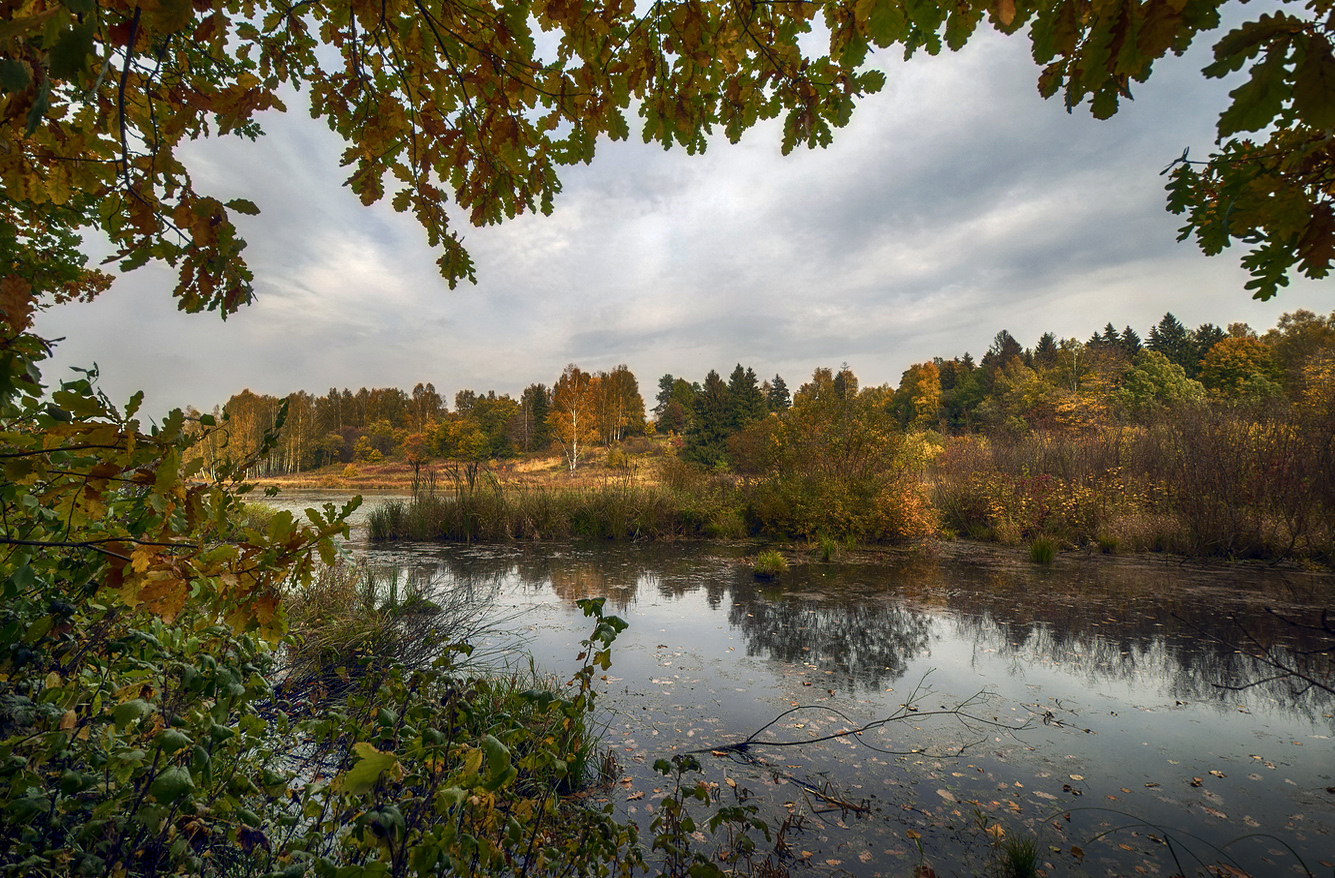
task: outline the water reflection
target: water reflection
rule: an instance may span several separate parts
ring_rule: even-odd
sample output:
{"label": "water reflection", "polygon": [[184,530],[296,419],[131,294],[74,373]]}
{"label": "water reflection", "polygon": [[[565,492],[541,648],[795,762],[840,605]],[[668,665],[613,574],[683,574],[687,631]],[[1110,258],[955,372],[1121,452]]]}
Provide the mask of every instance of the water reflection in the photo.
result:
{"label": "water reflection", "polygon": [[736,585],[732,590],[728,621],[746,637],[747,654],[795,664],[814,663],[833,673],[828,683],[851,692],[858,688],[880,689],[903,675],[912,659],[927,651],[933,620],[924,613],[885,599],[851,602],[767,594],[754,587]]}
{"label": "water reflection", "polygon": [[[943,705],[991,688],[990,709],[1009,725],[1034,720],[1017,736],[990,735],[958,762],[925,756],[890,761],[847,740],[781,751],[782,772],[876,799],[881,817],[833,824],[810,809],[812,831],[801,843],[859,878],[911,872],[917,849],[903,841],[906,827],[920,833],[926,850],[944,862],[967,863],[972,802],[994,818],[1019,821],[1068,850],[1073,843],[1091,849],[1085,874],[1173,871],[1158,852],[1134,853],[1121,842],[1140,843],[1123,833],[1094,853],[1087,842],[1128,815],[1220,845],[1266,831],[1314,863],[1329,847],[1330,728],[1335,707],[1328,693],[1274,678],[1268,666],[1237,648],[1246,634],[1292,658],[1322,641],[1262,611],[1269,605],[1306,615],[1335,604],[1335,579],[1241,568],[1221,571],[1115,558],[1059,563],[1049,570],[995,553],[796,564],[775,586],[757,583],[748,564],[746,547],[689,546],[477,546],[401,545],[367,551],[374,562],[400,566],[409,576],[480,597],[498,591],[500,611],[520,607],[519,644],[558,667],[585,632],[586,621],[572,604],[581,597],[601,596],[632,624],[616,644],[606,696],[608,739],[621,754],[628,782],[617,805],[634,818],[659,782],[647,768],[661,755],[742,739],[798,703],[808,707],[771,731],[777,740],[796,740],[888,716],[930,668]],[[906,748],[940,744],[953,730],[917,722],[893,729]],[[749,783],[774,787],[772,804],[791,804],[801,792],[756,770]],[[1065,811],[1076,815],[1060,839],[1042,827],[1042,820]],[[1069,862],[1050,874],[1080,874],[1080,865]],[[709,770],[744,771],[722,761]]]}
{"label": "water reflection", "polygon": [[[1332,587],[1329,578],[1260,572],[1190,571],[1155,564],[1091,563],[1060,571],[995,560],[910,557],[871,565],[860,563],[799,565],[777,586],[760,586],[752,576],[740,549],[688,547],[506,546],[483,547],[402,545],[369,553],[382,564],[402,568],[413,582],[446,582],[484,592],[504,587],[521,594],[553,593],[568,604],[592,595],[607,597],[610,609],[623,614],[638,602],[700,594],[712,611],[726,610],[728,624],[744,635],[747,655],[783,663],[816,664],[828,673],[828,685],[847,691],[881,689],[904,674],[912,661],[930,653],[933,638],[950,637],[1011,660],[1016,673],[1037,665],[1060,667],[1096,686],[1115,682],[1183,701],[1209,701],[1258,709],[1283,709],[1312,720],[1332,713],[1331,693],[1275,674],[1270,666],[1239,648],[1249,640],[1266,646],[1288,661],[1330,643],[1261,609],[1268,604],[1330,606]],[[1313,672],[1329,673],[1328,659]]]}

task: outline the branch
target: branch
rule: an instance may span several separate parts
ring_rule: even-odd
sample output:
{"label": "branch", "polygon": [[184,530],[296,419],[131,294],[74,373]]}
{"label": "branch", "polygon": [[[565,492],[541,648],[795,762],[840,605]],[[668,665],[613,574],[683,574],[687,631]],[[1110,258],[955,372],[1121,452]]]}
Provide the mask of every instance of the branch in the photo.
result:
{"label": "branch", "polygon": [[85,450],[124,450],[125,446],[121,445],[88,444],[84,445],[64,446],[31,451],[0,453],[0,459],[7,459],[46,455],[61,452]]}
{"label": "branch", "polygon": [[198,544],[149,541],[131,537],[113,537],[90,540],[72,541],[56,541],[26,540],[0,536],[0,545],[9,545],[30,546],[44,548],[77,548],[88,549],[127,561],[131,559],[105,547],[109,544],[126,543],[141,546],[163,547],[177,549],[197,549],[201,548]]}
{"label": "branch", "polygon": [[121,170],[126,190],[137,199],[147,204],[135,189],[130,178],[130,166],[126,96],[134,51],[134,45],[137,38],[142,12],[141,6],[136,5],[128,34],[125,52],[125,58],[120,78],[117,97],[121,152]]}
{"label": "branch", "polygon": [[[757,737],[785,717],[802,710],[819,709],[838,716],[852,725],[853,721],[839,709],[823,705],[798,705],[784,711],[740,742],[687,751],[693,754],[708,752],[717,755],[729,753],[748,753],[754,747],[794,747],[852,737],[864,746],[877,752],[890,755],[911,755],[925,752],[921,747],[908,750],[892,750],[869,743],[862,737],[865,733],[879,729],[892,722],[936,716],[954,716],[968,729],[971,723],[1004,729],[1012,733],[1028,728],[1029,720],[1018,726],[970,714],[965,710],[983,696],[984,692],[979,692],[960,703],[957,707],[930,711],[920,711],[914,704],[927,695],[923,682],[919,682],[905,703],[890,715],[863,725],[805,740],[773,741],[758,741]],[[971,744],[965,744],[954,755],[961,755]]]}

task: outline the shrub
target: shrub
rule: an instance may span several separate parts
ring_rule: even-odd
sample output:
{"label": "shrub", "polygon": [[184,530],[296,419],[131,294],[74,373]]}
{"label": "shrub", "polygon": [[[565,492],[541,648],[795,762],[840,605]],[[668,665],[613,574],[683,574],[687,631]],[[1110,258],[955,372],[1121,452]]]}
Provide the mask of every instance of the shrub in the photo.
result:
{"label": "shrub", "polygon": [[[594,625],[570,687],[518,677],[496,680],[464,674],[456,659],[471,650],[456,627],[426,645],[420,625],[441,623],[441,604],[398,583],[316,571],[336,558],[334,539],[357,504],[309,511],[306,526],[285,511],[273,512],[264,529],[236,525],[246,514],[232,482],[251,461],[220,467],[216,482],[200,484],[180,411],[147,434],[82,378],[56,393],[69,419],[54,422],[39,399],[1,399],[0,446],[26,481],[0,480],[0,513],[25,539],[0,559],[0,875],[44,878],[77,874],[160,875],[388,874],[399,872],[560,875],[628,874],[640,863],[633,832],[608,814],[564,798],[599,760],[592,726],[593,682],[610,664],[610,645],[625,623],[602,613],[602,601],[580,602]],[[289,612],[298,625],[284,653],[277,650]],[[265,455],[276,439],[270,434],[256,454]]]}

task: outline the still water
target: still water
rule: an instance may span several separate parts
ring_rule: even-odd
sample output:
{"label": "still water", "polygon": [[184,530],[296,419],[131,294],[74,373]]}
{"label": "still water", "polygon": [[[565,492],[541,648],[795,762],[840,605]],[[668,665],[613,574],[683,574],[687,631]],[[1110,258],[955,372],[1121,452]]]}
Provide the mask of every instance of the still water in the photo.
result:
{"label": "still water", "polygon": [[[1281,678],[1242,651],[1252,638],[1280,649],[1279,657],[1329,645],[1275,615],[1312,623],[1335,605],[1335,579],[1329,575],[1068,554],[1046,569],[1005,551],[949,545],[924,556],[846,556],[830,564],[801,558],[773,584],[757,582],[741,547],[710,545],[368,545],[354,534],[352,552],[427,589],[468,589],[495,625],[476,645],[487,662],[527,668],[527,655],[552,674],[570,675],[588,625],[574,601],[597,595],[630,625],[616,642],[601,704],[606,743],[618,754],[620,781],[598,795],[646,827],[667,790],[651,764],[675,753],[700,750],[707,780],[753,793],[773,826],[788,816],[792,871],[854,876],[909,875],[922,862],[941,875],[986,875],[996,834],[1037,835],[1046,875],[1235,874],[1333,874],[1335,860],[1335,700],[1322,690]],[[710,753],[755,736],[747,757]],[[1326,683],[1335,678],[1328,662],[1309,666]],[[864,734],[829,737],[868,726]]]}

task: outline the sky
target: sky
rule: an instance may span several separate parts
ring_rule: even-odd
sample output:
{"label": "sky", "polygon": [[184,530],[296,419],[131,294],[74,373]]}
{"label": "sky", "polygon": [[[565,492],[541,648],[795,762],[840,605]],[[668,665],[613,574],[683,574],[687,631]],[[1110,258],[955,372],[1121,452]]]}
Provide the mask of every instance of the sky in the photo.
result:
{"label": "sky", "polygon": [[244,389],[271,395],[431,383],[449,402],[460,388],[518,395],[529,383],[553,384],[569,362],[591,371],[628,364],[648,401],[664,373],[701,381],[711,368],[725,375],[738,363],[797,387],[818,367],[848,364],[864,385],[898,384],[905,368],[936,356],[982,355],[1002,328],[1030,347],[1044,331],[1084,340],[1109,322],[1145,334],[1168,311],[1186,324],[1246,322],[1263,331],[1287,311],[1335,312],[1335,281],[1296,281],[1268,304],[1251,300],[1237,250],[1205,258],[1192,242],[1175,241],[1181,219],[1165,212],[1162,171],[1187,148],[1202,158],[1212,146],[1216,118],[1236,81],[1205,80],[1208,44],[1161,62],[1114,118],[1103,122],[1039,97],[1028,41],[988,32],[954,55],[879,58],[890,80],[882,93],[866,98],[829,148],[781,156],[779,123],[760,125],[734,146],[721,136],[699,157],[639,142],[601,143],[592,165],[566,169],[554,212],[463,231],[479,280],[449,291],[419,226],[385,204],[365,209],[343,184],[339,139],[300,109],[262,117],[267,135],[255,143],[232,138],[192,143],[186,153],[198,188],[223,199],[249,197],[263,210],[259,217],[237,217],[256,282],[257,301],[229,319],[176,312],[171,270],[150,265],[123,276],[94,303],[54,307],[38,318],[37,333],[63,340],[44,372],[48,382],[71,376],[70,367],[99,366],[101,386],[116,403],[143,389],[149,417],[187,404],[206,411]]}

